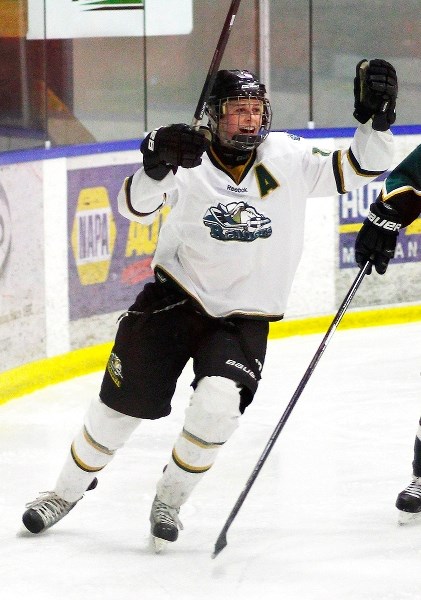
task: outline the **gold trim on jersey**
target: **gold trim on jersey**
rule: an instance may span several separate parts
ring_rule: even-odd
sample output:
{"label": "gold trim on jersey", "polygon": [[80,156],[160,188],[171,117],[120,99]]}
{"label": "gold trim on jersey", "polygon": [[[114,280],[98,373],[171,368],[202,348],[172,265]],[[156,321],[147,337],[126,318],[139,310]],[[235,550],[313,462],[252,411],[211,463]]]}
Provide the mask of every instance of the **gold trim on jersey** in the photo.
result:
{"label": "gold trim on jersey", "polygon": [[145,217],[150,215],[156,212],[161,209],[164,205],[166,201],[166,193],[163,194],[163,201],[158,207],[153,210],[149,212],[140,212],[135,209],[132,204],[131,199],[131,187],[133,176],[132,174],[130,177],[126,177],[124,181],[124,188],[126,204],[127,208],[129,212],[137,217]]}
{"label": "gold trim on jersey", "polygon": [[387,193],[387,189],[383,189],[382,192],[382,200],[383,202],[387,202],[387,200],[393,197],[393,196],[402,194],[406,192],[411,192],[418,196],[421,196],[421,191],[409,185],[405,185],[394,189]]}
{"label": "gold trim on jersey", "polygon": [[[240,317],[268,321],[278,321],[284,319],[284,313],[278,314],[270,314],[254,312],[249,312],[238,310],[234,310],[220,317],[215,317],[224,319],[234,317]],[[161,265],[157,264],[155,267],[155,273],[161,272],[169,279],[171,283],[175,285],[187,295],[205,315],[212,316],[206,311],[205,307],[200,300],[196,297],[186,288],[171,274]]]}
{"label": "gold trim on jersey", "polygon": [[344,177],[342,167],[342,154],[340,150],[338,150],[333,153],[332,158],[332,163],[335,180],[338,193],[341,194],[346,193],[344,182]]}
{"label": "gold trim on jersey", "polygon": [[254,162],[255,158],[255,152],[252,152],[246,162],[242,164],[235,166],[230,166],[223,163],[216,153],[212,147],[210,147],[208,153],[209,159],[210,157],[212,163],[220,170],[227,174],[238,186],[249,171]]}
{"label": "gold trim on jersey", "polygon": [[381,175],[385,171],[381,170],[371,170],[363,169],[357,160],[353,153],[351,148],[349,148],[346,154],[348,160],[355,173],[360,176],[372,178],[373,177]]}

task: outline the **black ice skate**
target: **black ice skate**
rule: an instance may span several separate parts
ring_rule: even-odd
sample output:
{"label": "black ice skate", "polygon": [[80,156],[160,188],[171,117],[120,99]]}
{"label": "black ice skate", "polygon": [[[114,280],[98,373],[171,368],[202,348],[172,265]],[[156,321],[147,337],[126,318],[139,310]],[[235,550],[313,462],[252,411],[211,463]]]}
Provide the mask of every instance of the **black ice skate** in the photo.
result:
{"label": "black ice skate", "polygon": [[399,494],[396,501],[396,506],[399,511],[399,523],[404,524],[421,516],[421,477],[413,477],[412,482],[401,492]]}
{"label": "black ice skate", "polygon": [[179,508],[173,508],[162,502],[155,496],[152,506],[150,515],[151,531],[156,552],[160,552],[165,547],[167,543],[176,541],[178,537],[178,530],[183,528],[182,524],[178,516]]}
{"label": "black ice skate", "polygon": [[[24,526],[32,533],[37,534],[51,527],[69,513],[74,507],[78,501],[71,503],[59,497],[55,492],[48,491],[42,493],[37,499],[25,505],[27,509],[24,513],[22,519]],[[95,477],[87,489],[88,490],[94,489],[98,482]]]}

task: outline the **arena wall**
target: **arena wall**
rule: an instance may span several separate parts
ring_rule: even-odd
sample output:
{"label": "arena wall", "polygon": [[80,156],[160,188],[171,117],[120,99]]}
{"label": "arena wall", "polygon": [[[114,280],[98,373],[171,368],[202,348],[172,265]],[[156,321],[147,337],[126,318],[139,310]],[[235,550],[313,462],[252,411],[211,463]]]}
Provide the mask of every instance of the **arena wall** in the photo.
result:
{"label": "arena wall", "polygon": [[[150,264],[164,212],[151,226],[142,226],[123,219],[117,212],[116,197],[123,180],[138,167],[141,156],[135,141],[0,154],[0,310],[1,384],[17,376],[17,369],[83,349],[99,347],[105,352],[114,337],[117,319],[152,275]],[[353,252],[355,236],[382,184],[382,177],[361,191],[334,197],[309,200],[306,215],[305,248],[291,295],[285,322],[272,326],[271,335],[277,336],[288,330],[289,322],[320,320],[336,311],[357,273]],[[400,234],[397,255],[384,278],[374,274],[366,278],[354,299],[350,313],[355,313],[353,324],[370,324],[370,313],[375,324],[388,309],[411,307],[411,318],[420,318],[421,279],[419,275],[421,256],[421,218]],[[311,133],[314,145],[322,149],[348,146],[351,138],[339,130],[316,130]],[[415,127],[413,131],[396,132],[395,165],[421,142],[421,134]],[[0,384],[0,400],[7,395]],[[305,326],[296,331],[305,333]]]}

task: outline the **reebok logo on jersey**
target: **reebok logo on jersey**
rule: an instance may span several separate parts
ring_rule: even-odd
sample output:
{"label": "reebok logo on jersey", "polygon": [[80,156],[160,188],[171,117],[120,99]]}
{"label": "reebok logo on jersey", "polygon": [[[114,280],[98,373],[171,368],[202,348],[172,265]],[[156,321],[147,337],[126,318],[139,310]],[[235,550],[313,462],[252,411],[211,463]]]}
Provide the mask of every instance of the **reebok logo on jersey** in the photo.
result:
{"label": "reebok logo on jersey", "polygon": [[211,207],[206,213],[203,220],[205,225],[210,228],[210,234],[213,238],[224,241],[238,241],[251,242],[259,238],[267,238],[272,235],[271,220],[263,215],[257,212],[255,208],[242,201],[240,202],[233,202],[226,205],[220,203],[216,206]]}
{"label": "reebok logo on jersey", "polygon": [[370,211],[368,215],[368,219],[376,226],[385,229],[389,231],[399,231],[402,225],[393,221],[390,221],[386,219],[382,219]]}
{"label": "reebok logo on jersey", "polygon": [[243,371],[247,374],[254,379],[256,379],[256,376],[253,371],[245,366],[239,362],[235,361],[229,358],[226,362],[227,365],[233,366]]}
{"label": "reebok logo on jersey", "polygon": [[241,188],[232,186],[231,185],[227,185],[227,190],[239,193],[248,193],[248,188],[246,187]]}

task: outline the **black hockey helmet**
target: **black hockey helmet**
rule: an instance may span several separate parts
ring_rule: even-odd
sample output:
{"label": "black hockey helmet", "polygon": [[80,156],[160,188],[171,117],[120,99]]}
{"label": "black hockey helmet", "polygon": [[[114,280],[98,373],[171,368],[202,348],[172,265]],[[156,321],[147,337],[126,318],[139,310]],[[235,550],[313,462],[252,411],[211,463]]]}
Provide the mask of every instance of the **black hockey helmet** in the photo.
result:
{"label": "black hockey helmet", "polygon": [[[272,112],[269,100],[266,97],[266,88],[257,78],[254,74],[246,70],[220,70],[217,74],[209,99],[207,103],[206,112],[209,118],[209,125],[213,133],[223,145],[231,146],[240,150],[252,150],[262,143],[269,133],[271,125],[272,116]],[[225,138],[222,131],[220,131],[219,124],[220,117],[225,113],[226,105],[229,100],[236,100],[241,98],[252,99],[256,99],[262,101],[262,117],[260,131],[256,134],[237,134],[231,139]]]}

